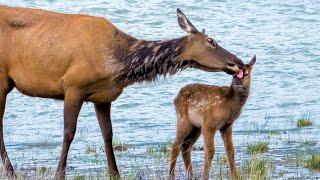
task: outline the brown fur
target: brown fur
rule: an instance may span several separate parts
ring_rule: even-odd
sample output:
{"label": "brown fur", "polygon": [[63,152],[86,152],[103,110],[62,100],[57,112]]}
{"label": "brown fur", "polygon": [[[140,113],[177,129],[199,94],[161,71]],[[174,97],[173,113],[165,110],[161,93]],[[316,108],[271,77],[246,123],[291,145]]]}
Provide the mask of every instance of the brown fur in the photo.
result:
{"label": "brown fur", "polygon": [[220,131],[223,139],[232,173],[232,177],[236,180],[237,174],[234,156],[234,148],[232,140],[232,124],[239,116],[249,94],[250,86],[250,73],[255,60],[255,56],[250,64],[246,65],[244,72],[247,76],[242,79],[235,77],[233,79],[230,87],[222,87],[199,84],[194,84],[188,85],[181,89],[174,102],[178,118],[177,127],[177,134],[170,155],[170,164],[169,175],[173,180],[176,161],[180,151],[181,151],[186,169],[191,177],[193,176],[191,161],[191,152],[192,146],[202,133],[205,143],[205,151],[204,174],[203,172],[204,179],[208,179],[211,162],[215,151],[214,144],[214,135],[217,130]]}
{"label": "brown fur", "polygon": [[[213,49],[206,41],[207,35],[194,30],[175,44],[171,41],[158,43],[151,41],[139,40],[121,31],[108,20],[103,18],[77,14],[65,14],[35,9],[0,6],[0,126],[0,150],[5,169],[11,177],[14,173],[4,145],[2,123],[7,94],[15,87],[21,92],[30,96],[59,99],[64,100],[64,138],[61,156],[56,174],[56,178],[64,178],[68,151],[76,130],[77,118],[83,102],[88,101],[94,103],[97,116],[105,143],[110,176],[119,175],[116,164],[111,144],[112,138],[112,129],[110,115],[111,102],[117,99],[125,87],[135,82],[140,82],[146,80],[152,80],[159,75],[164,75],[169,72],[176,73],[170,67],[182,68],[193,67],[210,71],[224,71],[232,73],[242,67],[243,63],[234,55],[217,45]],[[179,12],[181,23],[188,22],[184,26],[190,28],[191,23],[186,21],[186,17]],[[153,53],[149,54],[151,48]]]}

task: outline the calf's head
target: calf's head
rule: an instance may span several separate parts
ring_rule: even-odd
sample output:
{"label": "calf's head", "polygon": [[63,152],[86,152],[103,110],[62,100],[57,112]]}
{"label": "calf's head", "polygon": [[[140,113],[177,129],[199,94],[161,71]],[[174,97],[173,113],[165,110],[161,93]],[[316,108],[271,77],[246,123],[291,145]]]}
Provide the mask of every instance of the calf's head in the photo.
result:
{"label": "calf's head", "polygon": [[254,55],[249,63],[244,66],[243,70],[241,70],[233,76],[233,80],[232,85],[237,89],[240,91],[247,89],[251,88],[250,87],[251,76],[251,72],[253,68],[255,63],[256,63],[256,55]]}

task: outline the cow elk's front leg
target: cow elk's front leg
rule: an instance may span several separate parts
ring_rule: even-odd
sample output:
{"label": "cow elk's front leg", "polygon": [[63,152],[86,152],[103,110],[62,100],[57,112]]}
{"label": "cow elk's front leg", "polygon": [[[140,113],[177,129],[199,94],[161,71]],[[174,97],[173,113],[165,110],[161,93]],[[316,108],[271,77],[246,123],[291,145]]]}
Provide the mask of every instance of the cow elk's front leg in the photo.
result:
{"label": "cow elk's front leg", "polygon": [[95,108],[96,114],[99,124],[102,134],[105,146],[105,151],[107,156],[109,173],[111,179],[118,179],[120,176],[117,167],[114,153],[112,145],[113,133],[112,128],[112,124],[110,115],[111,103],[102,103],[100,104],[95,104]]}
{"label": "cow elk's front leg", "polygon": [[234,155],[235,153],[232,137],[232,125],[229,125],[220,130],[222,138],[223,138],[224,144],[226,150],[229,163],[231,171],[232,177],[232,179],[238,179],[237,171],[235,161]]}
{"label": "cow elk's front leg", "polygon": [[63,144],[60,159],[57,170],[55,175],[55,179],[65,179],[65,172],[67,160],[68,152],[76,131],[77,119],[82,105],[84,100],[84,96],[79,89],[68,88],[65,93],[64,104],[64,131]]}
{"label": "cow elk's front leg", "polygon": [[202,132],[203,138],[204,136],[205,150],[205,158],[203,174],[203,179],[207,180],[208,178],[209,180],[209,173],[211,165],[212,160],[215,152],[214,138],[215,130],[211,129],[212,128],[207,128],[206,125],[203,125]]}
{"label": "cow elk's front leg", "polygon": [[10,83],[8,79],[4,77],[0,74],[0,150],[3,166],[5,174],[11,179],[12,178],[15,176],[14,171],[14,170],[8,156],[4,142],[3,129],[3,118],[5,110],[5,107],[7,95],[13,88],[13,83]]}

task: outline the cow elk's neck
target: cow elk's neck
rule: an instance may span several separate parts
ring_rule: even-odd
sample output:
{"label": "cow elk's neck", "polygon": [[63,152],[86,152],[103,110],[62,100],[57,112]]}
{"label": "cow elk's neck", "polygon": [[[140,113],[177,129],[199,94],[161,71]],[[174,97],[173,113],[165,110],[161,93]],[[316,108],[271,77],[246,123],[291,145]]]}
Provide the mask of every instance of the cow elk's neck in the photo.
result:
{"label": "cow elk's neck", "polygon": [[125,84],[131,84],[135,82],[149,81],[153,81],[157,79],[160,75],[164,75],[168,74],[172,75],[181,70],[189,66],[191,64],[186,63],[180,59],[180,55],[184,48],[187,42],[187,37],[183,37],[181,38],[175,39],[167,41],[148,41],[138,40],[134,43],[132,45],[125,59],[125,63],[127,67],[121,76],[123,77]]}

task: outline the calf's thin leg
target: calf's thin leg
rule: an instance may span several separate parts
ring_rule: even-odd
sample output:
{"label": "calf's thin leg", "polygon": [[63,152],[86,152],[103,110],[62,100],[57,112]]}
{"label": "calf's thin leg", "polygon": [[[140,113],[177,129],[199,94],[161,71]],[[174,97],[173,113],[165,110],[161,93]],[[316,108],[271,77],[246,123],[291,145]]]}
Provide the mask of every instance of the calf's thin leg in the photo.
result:
{"label": "calf's thin leg", "polygon": [[110,115],[111,103],[105,103],[97,104],[96,102],[95,107],[96,115],[99,123],[105,146],[105,150],[107,157],[109,174],[111,179],[120,177],[118,170],[112,145],[113,135],[111,118]]}
{"label": "calf's thin leg", "polygon": [[193,144],[196,142],[199,137],[201,133],[200,128],[194,127],[193,125],[192,129],[188,135],[187,138],[186,136],[182,145],[181,150],[182,155],[185,167],[187,170],[190,178],[193,178],[193,171],[191,161],[191,152]]}
{"label": "calf's thin leg", "polygon": [[3,165],[5,174],[9,177],[11,178],[15,176],[14,171],[14,170],[8,156],[4,142],[3,129],[3,118],[5,110],[5,107],[7,95],[13,88],[13,83],[9,83],[11,82],[5,77],[2,76],[4,75],[0,75],[0,151]]}
{"label": "calf's thin leg", "polygon": [[235,153],[232,137],[232,125],[229,125],[220,130],[222,138],[223,138],[224,144],[226,150],[229,163],[231,171],[232,177],[232,179],[237,179],[238,177],[235,161],[234,155]]}
{"label": "calf's thin leg", "polygon": [[76,131],[77,119],[82,105],[84,100],[84,98],[80,90],[78,89],[72,88],[68,88],[65,93],[64,104],[64,131],[63,144],[60,158],[59,162],[55,176],[55,179],[65,179],[65,172],[67,160],[68,152]]}
{"label": "calf's thin leg", "polygon": [[203,174],[203,179],[207,180],[208,178],[209,180],[209,173],[211,165],[212,160],[215,152],[214,142],[214,138],[215,130],[214,130],[210,128],[206,128],[205,124],[202,129],[202,134],[204,138],[205,148],[205,158]]}
{"label": "calf's thin leg", "polygon": [[178,119],[177,127],[176,138],[172,146],[172,148],[170,154],[170,160],[169,175],[169,179],[174,179],[174,174],[176,162],[179,155],[180,149],[181,151],[181,146],[183,143],[184,139],[188,134],[192,126],[188,123],[184,123],[184,119],[180,119],[179,121]]}

